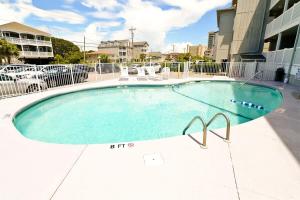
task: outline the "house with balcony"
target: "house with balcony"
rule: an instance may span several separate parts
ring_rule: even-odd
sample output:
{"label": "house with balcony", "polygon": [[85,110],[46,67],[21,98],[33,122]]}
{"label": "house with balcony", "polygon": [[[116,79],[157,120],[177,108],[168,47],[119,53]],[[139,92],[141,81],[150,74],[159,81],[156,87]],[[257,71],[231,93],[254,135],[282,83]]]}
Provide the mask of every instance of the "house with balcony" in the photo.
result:
{"label": "house with balcony", "polygon": [[136,61],[140,61],[140,55],[142,54],[146,54],[149,46],[147,42],[145,41],[138,42],[134,42],[132,46],[130,40],[114,40],[112,41],[103,41],[99,44],[98,49],[100,51],[106,51],[110,52],[112,60],[110,61],[115,62],[121,62],[119,63],[125,62],[129,62],[132,60]]}
{"label": "house with balcony", "polygon": [[0,37],[17,46],[19,50],[19,60],[25,63],[36,64],[46,64],[54,58],[52,44],[50,34],[45,32],[23,24],[16,22],[13,22],[0,25]]}
{"label": "house with balcony", "polygon": [[285,72],[290,75],[289,79],[290,83],[300,84],[300,80],[296,80],[296,75],[300,70],[300,48],[299,33],[300,13],[300,0],[270,0],[269,5],[267,12],[268,14],[266,20],[266,27],[264,37],[264,43],[263,54],[265,55],[267,62],[272,62],[277,64],[281,64],[285,69]]}

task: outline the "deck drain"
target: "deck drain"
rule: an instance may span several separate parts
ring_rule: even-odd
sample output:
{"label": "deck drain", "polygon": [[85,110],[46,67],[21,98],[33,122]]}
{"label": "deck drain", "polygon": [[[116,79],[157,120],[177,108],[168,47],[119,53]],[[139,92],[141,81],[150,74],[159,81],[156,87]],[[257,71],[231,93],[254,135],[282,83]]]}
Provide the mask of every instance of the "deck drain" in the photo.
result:
{"label": "deck drain", "polygon": [[146,154],[143,156],[144,160],[145,166],[159,166],[163,164],[164,162],[162,156],[161,157],[160,153],[154,153],[152,154]]}

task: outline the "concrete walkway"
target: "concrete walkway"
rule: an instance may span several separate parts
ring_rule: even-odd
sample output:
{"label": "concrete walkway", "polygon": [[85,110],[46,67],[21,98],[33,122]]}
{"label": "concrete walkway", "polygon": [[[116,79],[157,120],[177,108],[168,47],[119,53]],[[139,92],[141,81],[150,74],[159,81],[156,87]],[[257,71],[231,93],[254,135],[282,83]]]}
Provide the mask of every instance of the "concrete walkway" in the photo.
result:
{"label": "concrete walkway", "polygon": [[[115,144],[113,149],[111,144],[95,145],[69,145],[49,144],[27,139],[17,132],[11,121],[14,113],[25,105],[47,96],[62,92],[92,87],[121,84],[116,81],[102,81],[104,82],[78,86],[74,88],[63,88],[42,93],[2,100],[0,102],[0,200],[25,199],[31,200],[56,199],[54,200],[101,199],[111,200],[128,199],[147,200],[160,199],[185,200],[214,199],[243,200],[300,199],[300,170],[299,166],[300,150],[300,102],[290,94],[299,89],[291,86],[282,86],[272,82],[263,83],[279,87],[283,93],[285,101],[281,108],[270,114],[247,123],[231,127],[231,143],[227,143],[215,134],[223,135],[225,130],[214,130],[215,133],[209,132],[207,141],[208,149],[202,149],[197,142],[201,142],[200,134],[194,134],[190,136],[181,136],[157,140],[120,144]],[[175,80],[162,83],[175,83],[180,81]]]}

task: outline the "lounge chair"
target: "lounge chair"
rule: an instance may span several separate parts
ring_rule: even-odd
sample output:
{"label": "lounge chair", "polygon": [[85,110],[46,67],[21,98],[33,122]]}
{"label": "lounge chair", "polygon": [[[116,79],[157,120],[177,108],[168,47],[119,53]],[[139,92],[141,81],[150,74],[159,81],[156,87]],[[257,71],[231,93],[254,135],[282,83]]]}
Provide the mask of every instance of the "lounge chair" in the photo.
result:
{"label": "lounge chair", "polygon": [[168,67],[164,67],[161,71],[162,76],[164,80],[168,80],[170,76],[170,68]]}
{"label": "lounge chair", "polygon": [[189,78],[189,63],[187,62],[184,63],[184,68],[182,76],[184,77],[182,78]]}
{"label": "lounge chair", "polygon": [[148,73],[148,79],[151,80],[162,80],[162,77],[159,76],[155,74],[155,68],[153,67],[147,67],[146,69]]}
{"label": "lounge chair", "polygon": [[147,80],[147,78],[145,74],[145,71],[143,67],[138,67],[137,70],[138,74],[137,75],[137,80]]}
{"label": "lounge chair", "polygon": [[120,71],[121,69],[121,74],[119,80],[120,81],[124,81],[125,79],[125,81],[129,80],[128,69],[128,67],[121,67]]}

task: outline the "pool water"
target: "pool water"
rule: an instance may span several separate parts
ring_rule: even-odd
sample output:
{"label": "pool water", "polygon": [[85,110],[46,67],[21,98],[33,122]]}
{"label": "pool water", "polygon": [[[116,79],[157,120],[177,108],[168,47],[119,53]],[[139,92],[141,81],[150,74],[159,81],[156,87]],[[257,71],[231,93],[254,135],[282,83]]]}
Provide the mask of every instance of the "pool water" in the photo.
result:
{"label": "pool water", "polygon": [[[282,102],[282,97],[279,91],[271,88],[247,84],[243,85],[238,82],[203,81],[172,86],[134,86],[118,88],[103,88],[86,90],[57,96],[44,100],[33,105],[19,113],[14,119],[14,123],[16,127],[25,137],[36,140],[53,143],[72,144],[86,144],[109,143],[125,142],[165,138],[180,135],[186,126],[194,116],[199,115],[207,122],[218,112],[224,112],[229,118],[232,125],[244,123],[264,115],[279,107]],[[250,102],[254,104],[263,106],[263,109],[259,109],[232,102],[232,100]],[[219,117],[211,126],[211,128],[221,128],[226,126],[225,120]],[[189,129],[189,133],[201,132],[202,128],[199,123],[196,123]]]}

